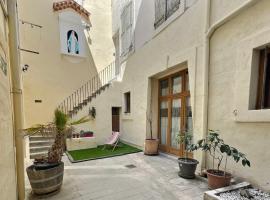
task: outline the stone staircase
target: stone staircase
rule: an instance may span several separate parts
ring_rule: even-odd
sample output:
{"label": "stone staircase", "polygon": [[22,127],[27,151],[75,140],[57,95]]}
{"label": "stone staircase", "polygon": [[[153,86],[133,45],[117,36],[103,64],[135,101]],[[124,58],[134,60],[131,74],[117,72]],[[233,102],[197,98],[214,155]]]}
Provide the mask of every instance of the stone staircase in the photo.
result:
{"label": "stone staircase", "polygon": [[82,108],[86,106],[91,102],[93,98],[95,98],[99,95],[109,87],[113,80],[117,79],[117,78],[120,73],[120,69],[116,68],[115,61],[101,71],[96,75],[89,80],[83,85],[60,103],[58,107],[60,110],[71,117],[79,112]]}
{"label": "stone staircase", "polygon": [[[66,114],[72,117],[78,113],[82,108],[86,106],[95,98],[108,88],[111,84],[117,78],[121,71],[117,69],[114,62],[108,66],[94,76],[78,89],[65,99],[59,104],[58,108]],[[48,151],[54,141],[54,137],[50,137],[39,135],[35,136],[30,136],[29,139],[30,155],[30,159],[39,158],[43,156],[47,156]]]}
{"label": "stone staircase", "polygon": [[52,145],[54,141],[54,137],[50,136],[47,136],[37,135],[35,136],[30,136],[29,139],[29,144],[30,150],[29,148],[30,154],[30,159],[32,159],[39,158],[43,156],[47,156],[48,151],[51,146]]}

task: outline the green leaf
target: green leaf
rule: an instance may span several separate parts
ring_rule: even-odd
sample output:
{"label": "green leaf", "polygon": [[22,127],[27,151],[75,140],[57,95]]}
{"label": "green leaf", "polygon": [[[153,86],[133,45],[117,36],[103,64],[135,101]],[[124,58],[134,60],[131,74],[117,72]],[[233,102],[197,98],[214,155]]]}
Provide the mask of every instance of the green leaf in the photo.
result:
{"label": "green leaf", "polygon": [[242,160],[242,164],[244,167],[247,163],[245,159]]}
{"label": "green leaf", "polygon": [[249,160],[246,160],[246,164],[250,167],[251,165]]}

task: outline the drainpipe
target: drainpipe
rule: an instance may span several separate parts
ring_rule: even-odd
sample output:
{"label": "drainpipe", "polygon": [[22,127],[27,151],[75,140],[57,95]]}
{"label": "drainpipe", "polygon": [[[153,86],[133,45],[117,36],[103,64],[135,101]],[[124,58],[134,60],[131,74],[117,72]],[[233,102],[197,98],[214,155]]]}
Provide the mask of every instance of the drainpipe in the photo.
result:
{"label": "drainpipe", "polygon": [[[206,0],[206,30],[204,40],[204,65],[203,74],[204,78],[203,83],[204,92],[203,101],[203,137],[204,139],[207,135],[208,131],[208,101],[209,95],[208,91],[209,87],[209,71],[210,51],[210,40],[216,30],[226,23],[230,20],[239,15],[241,12],[259,2],[261,0],[249,0],[244,3],[240,6],[222,18],[212,25],[210,27],[211,6],[211,0]],[[202,162],[202,168],[206,169],[207,165],[207,160],[206,155],[207,154],[203,153]]]}
{"label": "drainpipe", "polygon": [[12,89],[11,93],[13,100],[13,120],[15,136],[16,160],[17,180],[18,200],[24,200],[25,198],[24,162],[24,145],[22,133],[22,129],[24,128],[23,109],[23,100],[22,91],[21,72],[20,62],[19,41],[18,21],[17,10],[17,0],[7,0],[8,14],[9,35],[10,67],[11,75]]}
{"label": "drainpipe", "polygon": [[[203,122],[202,126],[203,130],[203,137],[204,139],[207,135],[208,131],[208,96],[209,76],[209,55],[210,51],[209,48],[210,44],[209,37],[207,37],[207,33],[209,29],[210,25],[211,5],[211,0],[206,0],[205,8],[206,12],[205,19],[205,28],[204,47],[204,56],[203,79],[203,91],[204,89],[203,96]],[[202,154],[202,163],[201,167],[202,171],[207,168],[206,163],[206,152],[203,151]]]}

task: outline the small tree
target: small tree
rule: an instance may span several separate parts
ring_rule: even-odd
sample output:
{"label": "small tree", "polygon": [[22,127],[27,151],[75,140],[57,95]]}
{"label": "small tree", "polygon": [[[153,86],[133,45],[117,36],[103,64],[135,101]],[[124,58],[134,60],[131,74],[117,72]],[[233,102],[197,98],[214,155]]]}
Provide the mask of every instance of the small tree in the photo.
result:
{"label": "small tree", "polygon": [[150,139],[153,140],[153,136],[152,125],[152,112],[149,112],[151,113],[147,116],[147,120],[149,124],[150,134]]}
{"label": "small tree", "polygon": [[182,144],[185,148],[185,152],[184,157],[187,161],[188,158],[188,153],[191,152],[192,152],[198,149],[198,146],[192,143],[193,135],[194,134],[190,131],[180,131],[176,138],[176,140],[178,144]]}
{"label": "small tree", "polygon": [[243,161],[241,162],[243,166],[249,166],[250,168],[250,161],[246,158],[245,154],[242,153],[235,148],[230,146],[229,145],[224,143],[224,140],[219,137],[219,135],[218,131],[210,130],[208,135],[205,139],[199,140],[196,146],[204,151],[208,152],[209,154],[212,158],[212,164],[214,171],[215,169],[215,161],[217,161],[217,166],[216,170],[221,173],[220,168],[221,164],[225,156],[224,175],[225,176],[226,175],[227,161],[229,157],[232,157],[237,164],[241,159]]}
{"label": "small tree", "polygon": [[76,125],[84,123],[89,121],[88,117],[84,117],[76,121],[70,121],[70,118],[66,114],[61,111],[57,109],[54,113],[54,121],[44,125],[39,124],[27,129],[25,129],[26,135],[33,135],[37,134],[46,135],[51,135],[55,136],[55,139],[53,144],[49,150],[48,153],[48,157],[43,159],[43,162],[52,163],[60,163],[62,158],[64,146],[65,142],[64,141],[67,135],[71,134],[74,129],[73,126]]}

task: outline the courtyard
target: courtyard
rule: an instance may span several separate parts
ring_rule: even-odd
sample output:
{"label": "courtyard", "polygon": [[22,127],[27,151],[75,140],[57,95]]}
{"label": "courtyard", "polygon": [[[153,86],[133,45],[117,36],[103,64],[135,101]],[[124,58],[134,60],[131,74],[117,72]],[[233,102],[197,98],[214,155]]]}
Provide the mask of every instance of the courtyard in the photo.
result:
{"label": "courtyard", "polygon": [[[66,156],[62,157],[65,164],[65,172],[63,186],[58,194],[45,199],[54,200],[127,200],[179,200],[196,200],[202,199],[204,191],[208,190],[207,185],[201,178],[191,179],[183,179],[178,176],[178,172],[179,170],[176,157],[163,154],[156,156],[146,156],[141,153],[136,153],[127,155],[109,158],[76,163],[71,163]],[[26,190],[28,199],[37,199],[30,195],[31,189],[27,178],[26,181]]]}

